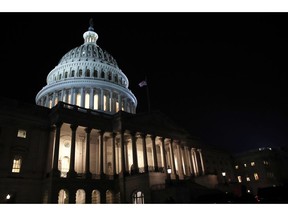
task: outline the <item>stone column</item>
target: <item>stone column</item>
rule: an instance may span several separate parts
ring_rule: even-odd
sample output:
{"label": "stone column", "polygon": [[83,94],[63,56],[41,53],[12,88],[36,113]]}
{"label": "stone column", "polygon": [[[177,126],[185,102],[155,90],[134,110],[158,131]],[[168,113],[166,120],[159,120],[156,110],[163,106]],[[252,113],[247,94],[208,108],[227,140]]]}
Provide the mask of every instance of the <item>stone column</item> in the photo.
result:
{"label": "stone column", "polygon": [[51,108],[55,106],[55,98],[56,92],[54,90],[52,97],[52,101],[51,105],[52,103]]}
{"label": "stone column", "polygon": [[71,104],[75,104],[76,98],[76,93],[75,90],[76,92],[75,88],[71,88]]}
{"label": "stone column", "polygon": [[124,133],[122,130],[120,136],[121,138],[121,142],[120,140],[121,144],[120,143],[121,147],[121,168],[123,176],[126,174],[126,170],[125,159],[125,148],[124,150],[125,146],[124,137]]}
{"label": "stone column", "polygon": [[104,110],[103,101],[104,100],[103,95],[103,89],[100,89],[100,97],[98,97],[98,99],[100,103],[99,110],[103,110],[102,111]]}
{"label": "stone column", "polygon": [[81,99],[80,105],[81,107],[85,107],[85,89],[82,87],[80,91]]}
{"label": "stone column", "polygon": [[198,176],[199,172],[197,160],[195,148],[192,148],[192,157],[195,173],[195,175]]}
{"label": "stone column", "polygon": [[116,146],[115,145],[115,141],[116,133],[112,133],[112,149],[113,147],[112,151],[113,165],[113,174],[114,178],[116,174],[116,157],[115,150]]}
{"label": "stone column", "polygon": [[136,138],[137,140],[136,135],[135,133],[131,133],[132,144],[133,158],[133,166],[131,172],[131,173],[135,174],[139,173],[138,162],[137,153]]}
{"label": "stone column", "polygon": [[205,175],[204,163],[203,160],[202,153],[201,149],[196,150],[199,152],[200,161],[201,165],[202,175]]}
{"label": "stone column", "polygon": [[108,111],[113,112],[113,97],[112,99],[113,95],[111,90],[109,93],[109,98],[108,102],[109,106],[107,107],[109,107]]}
{"label": "stone column", "polygon": [[92,88],[90,88],[90,96],[89,107],[90,109],[94,109],[94,89]]}
{"label": "stone column", "polygon": [[173,143],[173,139],[171,139],[170,144],[171,155],[172,159],[173,171],[173,175],[177,176],[176,171],[175,160],[174,156]]}
{"label": "stone column", "polygon": [[86,135],[86,165],[85,163],[86,173],[85,171],[86,178],[90,178],[89,179],[93,176],[92,175],[90,171],[90,138],[91,128],[87,128],[85,129]]}
{"label": "stone column", "polygon": [[189,170],[191,176],[193,173],[192,163],[191,156],[190,152],[189,147],[185,146],[186,155],[188,164],[189,166]]}
{"label": "stone column", "polygon": [[153,154],[154,164],[154,168],[155,172],[158,172],[159,171],[158,167],[157,154],[156,147],[155,138],[156,138],[155,136],[151,136],[152,142]]}
{"label": "stone column", "polygon": [[53,163],[52,176],[59,177],[60,177],[60,172],[58,168],[59,154],[60,137],[60,135],[62,123],[56,123],[56,131],[54,147],[54,154]]}
{"label": "stone column", "polygon": [[[71,144],[70,160],[70,164],[68,174],[67,172],[67,177],[76,177],[77,173],[75,171],[75,150],[76,134],[76,130],[78,126],[76,125],[71,125],[70,127],[72,131]],[[69,195],[70,197],[70,194]]]}
{"label": "stone column", "polygon": [[165,140],[162,136],[161,140],[162,144],[162,150],[163,156],[162,154],[164,166],[164,172],[167,173],[167,167],[168,169],[167,164],[166,153],[165,144]]}
{"label": "stone column", "polygon": [[147,154],[146,139],[146,134],[143,134],[142,136],[143,146],[143,150],[144,164],[144,172],[147,173],[148,173],[149,169],[148,171],[148,161]]}
{"label": "stone column", "polygon": [[183,175],[184,177],[184,170],[182,156],[181,148],[181,144],[179,143],[177,147],[178,147],[179,155],[179,163],[180,161],[179,166],[179,174]]}
{"label": "stone column", "polygon": [[122,99],[119,93],[118,95],[118,111],[122,110]]}
{"label": "stone column", "polygon": [[102,179],[104,176],[104,170],[103,172],[104,168],[104,160],[103,162],[104,156],[103,158],[104,154],[104,150],[103,146],[104,148],[103,140],[104,132],[102,131],[100,131],[100,175]]}
{"label": "stone column", "polygon": [[64,90],[63,88],[61,91],[61,95],[58,99],[58,101],[62,101],[63,103]]}

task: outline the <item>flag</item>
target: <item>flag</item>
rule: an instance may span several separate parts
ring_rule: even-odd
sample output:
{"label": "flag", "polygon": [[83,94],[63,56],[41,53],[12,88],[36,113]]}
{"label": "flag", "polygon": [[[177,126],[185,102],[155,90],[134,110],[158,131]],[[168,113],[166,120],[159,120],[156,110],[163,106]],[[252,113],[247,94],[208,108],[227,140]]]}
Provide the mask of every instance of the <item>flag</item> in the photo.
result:
{"label": "flag", "polygon": [[147,84],[146,80],[144,80],[138,84],[140,87],[146,86]]}

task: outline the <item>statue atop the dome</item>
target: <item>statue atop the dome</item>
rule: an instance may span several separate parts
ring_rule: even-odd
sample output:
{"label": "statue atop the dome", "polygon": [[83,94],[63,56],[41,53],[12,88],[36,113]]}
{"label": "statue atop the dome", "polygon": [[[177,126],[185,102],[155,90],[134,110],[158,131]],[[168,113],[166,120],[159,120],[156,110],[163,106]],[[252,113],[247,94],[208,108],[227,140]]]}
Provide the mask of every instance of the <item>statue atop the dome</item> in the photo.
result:
{"label": "statue atop the dome", "polygon": [[94,27],[93,19],[91,17],[89,21],[90,26],[88,30],[90,31],[94,31],[93,25]]}

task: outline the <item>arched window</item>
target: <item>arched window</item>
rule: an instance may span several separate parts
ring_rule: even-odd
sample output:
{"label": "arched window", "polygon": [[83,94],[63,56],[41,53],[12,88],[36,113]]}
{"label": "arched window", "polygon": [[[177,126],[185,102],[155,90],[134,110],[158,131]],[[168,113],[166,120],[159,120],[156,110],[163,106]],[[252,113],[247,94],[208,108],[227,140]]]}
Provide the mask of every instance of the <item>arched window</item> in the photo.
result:
{"label": "arched window", "polygon": [[85,204],[85,191],[82,189],[78,189],[76,193],[76,204]]}
{"label": "arched window", "polygon": [[97,190],[93,190],[92,193],[91,197],[92,195],[92,204],[100,204],[101,199],[100,198],[100,192]]}
{"label": "arched window", "polygon": [[94,70],[93,75],[93,77],[98,77],[98,73],[97,70]]}
{"label": "arched window", "polygon": [[108,74],[108,80],[111,81],[112,80],[112,76],[110,71]]}
{"label": "arched window", "polygon": [[59,166],[60,164],[61,177],[65,177],[67,176],[67,172],[69,171],[70,158],[68,156],[64,156],[60,161]]}
{"label": "arched window", "polygon": [[90,70],[88,69],[87,68],[85,76],[88,77],[90,77]]}
{"label": "arched window", "polygon": [[113,202],[113,193],[109,190],[107,190],[106,193],[106,203],[108,204],[112,204]]}
{"label": "arched window", "polygon": [[101,78],[105,78],[105,74],[103,70],[101,73]]}
{"label": "arched window", "polygon": [[68,72],[66,70],[65,75],[64,77],[67,78],[68,76]]}
{"label": "arched window", "polygon": [[71,77],[74,77],[75,75],[75,71],[73,69],[72,72]]}
{"label": "arched window", "polygon": [[141,191],[137,191],[133,193],[132,198],[132,203],[135,204],[144,204],[144,193],[141,192]]}
{"label": "arched window", "polygon": [[79,76],[77,77],[82,77],[82,69],[80,69],[79,72]]}
{"label": "arched window", "polygon": [[69,194],[67,190],[63,189],[61,189],[58,194],[58,204],[68,204],[69,202]]}

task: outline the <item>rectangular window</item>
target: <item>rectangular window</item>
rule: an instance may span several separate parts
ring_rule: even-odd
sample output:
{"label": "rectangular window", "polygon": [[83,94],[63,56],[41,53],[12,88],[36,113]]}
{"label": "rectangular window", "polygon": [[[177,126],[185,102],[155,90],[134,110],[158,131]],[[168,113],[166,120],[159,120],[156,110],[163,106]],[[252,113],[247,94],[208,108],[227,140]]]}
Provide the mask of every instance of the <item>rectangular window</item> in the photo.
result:
{"label": "rectangular window", "polygon": [[94,110],[98,110],[98,94],[95,94],[94,97]]}
{"label": "rectangular window", "polygon": [[91,108],[89,107],[90,103],[90,97],[89,93],[86,93],[85,96],[85,108],[87,109]]}
{"label": "rectangular window", "polygon": [[119,102],[116,101],[116,112],[120,111],[119,110]]}
{"label": "rectangular window", "polygon": [[248,164],[244,163],[244,167],[247,167],[247,165]]}
{"label": "rectangular window", "polygon": [[81,106],[81,94],[79,93],[77,93],[76,98],[76,104],[77,106]]}
{"label": "rectangular window", "polygon": [[17,137],[24,138],[26,138],[26,130],[20,129],[19,128],[17,135]]}
{"label": "rectangular window", "polygon": [[13,160],[12,173],[20,173],[22,159],[21,156],[17,155],[18,156],[15,156]]}
{"label": "rectangular window", "polygon": [[106,111],[107,111],[107,103],[108,99],[107,101],[107,97],[108,96],[104,95],[103,102],[103,110]]}
{"label": "rectangular window", "polygon": [[256,181],[259,180],[259,177],[257,173],[254,173],[254,178]]}
{"label": "rectangular window", "polygon": [[255,166],[255,162],[251,162],[251,166]]}
{"label": "rectangular window", "polygon": [[237,176],[238,182],[241,183],[242,181],[242,180],[241,176]]}

